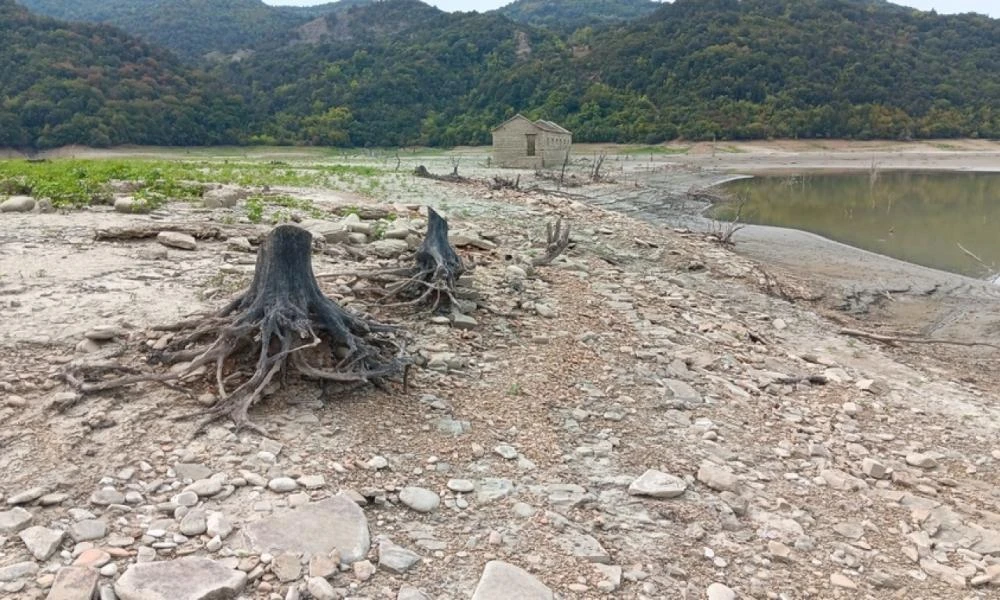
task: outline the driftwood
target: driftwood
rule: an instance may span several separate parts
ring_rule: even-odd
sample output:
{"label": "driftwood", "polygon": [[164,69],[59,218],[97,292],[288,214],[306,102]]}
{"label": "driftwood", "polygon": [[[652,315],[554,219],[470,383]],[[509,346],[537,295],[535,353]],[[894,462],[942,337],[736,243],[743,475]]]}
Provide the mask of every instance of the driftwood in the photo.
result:
{"label": "driftwood", "polygon": [[260,400],[278,374],[282,383],[289,367],[304,377],[334,383],[348,388],[369,383],[382,387],[395,376],[405,378],[408,362],[392,333],[396,329],[349,312],[322,294],[311,268],[312,235],[296,225],[280,225],[268,234],[258,253],[254,278],[249,288],[216,313],[157,328],[178,333],[164,349],[149,357],[152,364],[175,365],[169,373],[132,373],[116,379],[103,379],[114,368],[89,369],[82,365],[68,369],[64,377],[82,393],[98,392],[146,381],[183,384],[205,377],[214,381],[218,400],[202,414],[209,416],[202,425],[221,417],[229,417],[238,428],[247,427],[263,432],[248,419],[248,409]]}
{"label": "driftwood", "polygon": [[178,223],[150,223],[128,226],[100,228],[95,232],[95,241],[134,240],[154,238],[160,233],[166,231],[184,233],[200,240],[223,240],[234,237],[245,237],[254,242],[259,242],[265,234],[257,227],[224,226],[218,225]]}
{"label": "driftwood", "polygon": [[457,167],[450,175],[438,175],[431,173],[422,165],[418,165],[414,171],[414,175],[418,177],[447,182],[468,184],[472,183],[476,183],[476,180],[464,177],[457,173]]}
{"label": "driftwood", "polygon": [[556,220],[554,226],[551,222],[546,224],[547,241],[545,254],[541,256],[533,258],[531,264],[535,267],[548,265],[564,251],[569,245],[570,226],[567,224],[564,228],[561,216]]}
{"label": "driftwood", "polygon": [[971,340],[967,341],[963,340],[952,340],[936,338],[926,338],[899,336],[891,336],[871,333],[847,328],[843,328],[839,333],[847,336],[865,339],[882,343],[892,346],[897,346],[901,344],[951,345],[969,347],[975,347],[979,346],[1000,349],[1000,345],[988,342]]}

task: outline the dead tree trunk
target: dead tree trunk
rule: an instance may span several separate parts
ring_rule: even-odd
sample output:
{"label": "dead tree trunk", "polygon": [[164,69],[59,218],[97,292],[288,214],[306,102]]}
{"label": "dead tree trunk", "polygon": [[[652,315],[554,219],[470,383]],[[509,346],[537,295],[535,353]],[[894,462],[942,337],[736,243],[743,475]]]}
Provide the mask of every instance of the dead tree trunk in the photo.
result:
{"label": "dead tree trunk", "polygon": [[432,209],[428,207],[428,222],[426,235],[415,255],[415,266],[407,273],[406,278],[389,285],[383,301],[395,298],[405,298],[404,304],[427,304],[433,310],[448,309],[458,304],[455,294],[456,283],[465,270],[465,266],[448,239],[448,222]]}
{"label": "dead tree trunk", "polygon": [[294,225],[281,225],[272,230],[259,250],[253,282],[247,290],[214,315],[161,328],[181,333],[158,355],[150,361],[173,365],[186,362],[184,367],[168,374],[149,374],[124,377],[116,380],[88,381],[86,370],[67,373],[67,379],[84,393],[109,389],[144,381],[186,381],[207,370],[214,378],[218,400],[206,412],[210,421],[220,417],[230,417],[238,428],[246,426],[262,432],[248,418],[248,409],[259,401],[275,376],[290,367],[305,377],[348,385],[370,383],[381,386],[391,378],[404,375],[407,363],[400,346],[390,334],[395,328],[368,320],[346,311],[322,293],[313,274],[311,263],[311,233]]}

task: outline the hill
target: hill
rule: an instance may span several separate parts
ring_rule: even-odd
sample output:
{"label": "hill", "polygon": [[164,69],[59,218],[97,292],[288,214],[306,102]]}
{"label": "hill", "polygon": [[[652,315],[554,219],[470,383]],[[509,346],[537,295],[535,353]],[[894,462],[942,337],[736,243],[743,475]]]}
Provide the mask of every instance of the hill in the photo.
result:
{"label": "hill", "polygon": [[638,19],[653,13],[660,5],[652,0],[517,0],[497,10],[517,22],[564,32],[571,32],[586,26],[595,26]]}
{"label": "hill", "polygon": [[194,59],[212,52],[231,54],[239,50],[256,48],[290,39],[292,29],[306,22],[314,16],[311,12],[273,7],[256,0],[78,0],[69,3],[63,0],[18,0],[33,12],[63,20],[111,24],[154,44],[170,49],[183,58]]}
{"label": "hill", "polygon": [[239,140],[239,99],[217,92],[218,83],[210,83],[205,75],[187,69],[168,53],[152,47],[110,26],[83,24],[68,24],[30,14],[11,0],[0,0],[0,30],[5,34],[0,49],[0,146],[45,148],[71,144],[101,146],[124,144],[195,145],[230,143]]}

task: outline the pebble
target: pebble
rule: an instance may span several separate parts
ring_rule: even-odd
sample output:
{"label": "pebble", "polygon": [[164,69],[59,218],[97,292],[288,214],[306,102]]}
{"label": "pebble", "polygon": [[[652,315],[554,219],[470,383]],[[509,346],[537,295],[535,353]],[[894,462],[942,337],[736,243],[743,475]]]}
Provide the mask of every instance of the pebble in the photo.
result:
{"label": "pebble", "polygon": [[205,511],[197,509],[192,509],[182,519],[179,525],[179,529],[181,533],[187,536],[196,536],[205,533],[207,528],[207,519]]}
{"label": "pebble", "polygon": [[379,543],[378,550],[378,566],[383,569],[396,574],[401,574],[407,571],[414,565],[419,562],[421,557],[416,553],[400,546],[388,539],[384,539]]}
{"label": "pebble", "polygon": [[736,592],[724,584],[718,583],[711,583],[706,590],[708,600],[735,600],[737,597]]}
{"label": "pebble", "polygon": [[55,553],[65,536],[65,532],[61,530],[50,529],[40,526],[33,526],[19,532],[19,536],[25,545],[35,558],[40,561],[45,561]]}
{"label": "pebble", "polygon": [[74,561],[72,565],[77,566],[99,568],[107,564],[111,559],[110,554],[103,550],[95,548],[90,548],[81,553]]}
{"label": "pebble", "polygon": [[355,577],[362,581],[366,581],[374,575],[376,568],[369,560],[362,560],[352,564],[352,567]]}
{"label": "pebble", "polygon": [[[223,487],[223,482],[218,479],[202,479],[194,482],[185,488],[184,492],[192,492],[199,497],[210,497],[215,495],[222,491]],[[178,504],[182,504],[180,501]]]}
{"label": "pebble", "polygon": [[311,475],[298,478],[298,484],[305,488],[310,490],[317,489],[324,487],[326,483],[324,475]]}
{"label": "pebble", "polygon": [[460,493],[469,493],[475,490],[474,482],[463,479],[450,479],[446,484],[449,490]]}
{"label": "pebble", "polygon": [[321,577],[310,577],[307,581],[307,589],[310,595],[316,600],[336,600],[341,597],[334,589],[330,583],[325,579]]}
{"label": "pebble", "polygon": [[928,454],[916,453],[908,453],[905,458],[906,463],[912,466],[925,469],[932,469],[937,467],[938,463],[936,459]]}
{"label": "pebble", "polygon": [[282,493],[294,491],[298,488],[298,484],[294,479],[287,477],[277,477],[269,481],[267,488],[275,492]]}
{"label": "pebble", "polygon": [[20,507],[16,507],[8,511],[0,511],[0,534],[10,534],[17,533],[28,527],[33,519],[33,515],[28,511]]}
{"label": "pebble", "polygon": [[274,557],[270,564],[272,571],[280,582],[286,583],[299,579],[302,574],[302,566],[298,555],[286,552]]}
{"label": "pebble", "polygon": [[178,232],[164,231],[157,234],[157,242],[164,246],[186,250],[195,250],[197,246],[195,238],[186,234]]}
{"label": "pebble", "polygon": [[846,576],[840,573],[833,573],[830,577],[830,583],[836,587],[856,590],[858,587],[856,583]]}
{"label": "pebble", "polygon": [[422,488],[409,486],[402,489],[399,494],[399,498],[401,502],[416,512],[425,513],[431,512],[437,508],[440,502],[439,496],[432,491]]}
{"label": "pebble", "polygon": [[389,463],[387,459],[381,456],[375,456],[369,460],[366,464],[367,468],[371,470],[381,470],[387,468]]}
{"label": "pebble", "polygon": [[655,470],[651,469],[631,483],[628,489],[629,494],[637,496],[647,496],[655,498],[673,498],[683,495],[687,488],[687,483],[681,478]]}
{"label": "pebble", "polygon": [[886,479],[889,475],[887,467],[881,462],[879,460],[868,457],[863,459],[862,464],[862,471],[867,475],[876,479]]}
{"label": "pebble", "polygon": [[103,538],[107,533],[107,526],[105,522],[95,519],[84,519],[72,525],[69,530],[70,537],[76,542],[89,541]]}
{"label": "pebble", "polygon": [[697,474],[697,479],[712,489],[718,491],[730,491],[738,494],[739,484],[739,480],[729,469],[716,465],[710,462],[703,462],[700,467]]}
{"label": "pebble", "polygon": [[105,506],[113,504],[124,504],[125,500],[124,494],[112,488],[104,488],[93,493],[90,498],[90,503],[101,506]]}
{"label": "pebble", "polygon": [[503,444],[495,447],[494,452],[499,455],[503,458],[508,460],[512,460],[517,458],[518,454],[517,450],[509,445]]}
{"label": "pebble", "polygon": [[7,500],[7,505],[15,505],[26,504],[42,497],[47,491],[45,487],[36,487],[11,495]]}

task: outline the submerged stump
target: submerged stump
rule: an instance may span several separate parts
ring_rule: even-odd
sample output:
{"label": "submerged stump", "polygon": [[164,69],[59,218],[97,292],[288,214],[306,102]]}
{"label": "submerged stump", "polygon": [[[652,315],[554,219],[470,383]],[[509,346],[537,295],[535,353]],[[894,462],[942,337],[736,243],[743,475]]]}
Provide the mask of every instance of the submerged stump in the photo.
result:
{"label": "submerged stump", "polygon": [[415,265],[401,272],[402,278],[387,286],[383,302],[395,299],[402,299],[397,305],[422,305],[434,310],[448,310],[458,305],[456,294],[457,281],[466,271],[463,261],[449,241],[447,220],[434,210],[428,207],[428,223],[425,237],[415,254]]}
{"label": "submerged stump", "polygon": [[[165,349],[150,357],[150,362],[174,366],[172,372],[165,374],[138,374],[111,380],[90,381],[86,367],[67,371],[67,379],[84,393],[105,390],[145,381],[186,382],[207,371],[213,380],[217,395],[216,403],[202,413],[208,416],[207,422],[228,416],[238,428],[247,427],[262,431],[249,420],[248,411],[263,395],[276,376],[292,370],[307,378],[333,382],[349,387],[368,383],[383,387],[391,378],[404,377],[408,362],[403,355],[403,349],[392,334],[396,328],[367,319],[346,310],[322,294],[312,270],[311,259],[312,235],[296,225],[281,225],[272,230],[259,249],[253,281],[248,289],[216,313],[157,329],[179,333]],[[98,373],[109,371],[105,365]]]}

